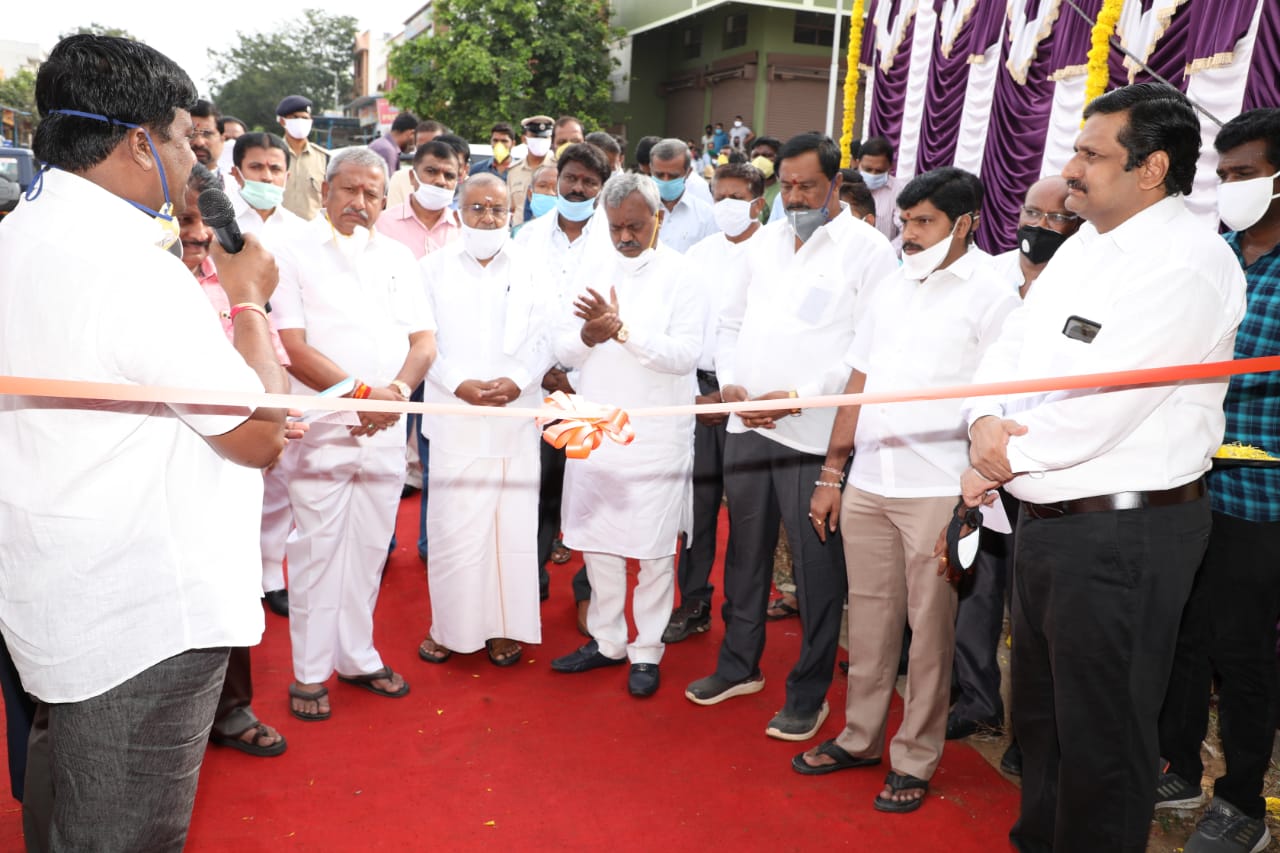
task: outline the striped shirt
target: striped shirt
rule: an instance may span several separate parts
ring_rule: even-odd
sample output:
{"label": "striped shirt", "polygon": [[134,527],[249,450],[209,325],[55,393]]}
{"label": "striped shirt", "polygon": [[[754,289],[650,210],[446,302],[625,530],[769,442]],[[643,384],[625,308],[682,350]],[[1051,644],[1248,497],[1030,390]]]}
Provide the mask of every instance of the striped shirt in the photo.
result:
{"label": "striped shirt", "polygon": [[[1280,355],[1280,243],[1246,267],[1241,253],[1239,233],[1231,232],[1224,237],[1240,262],[1247,278],[1247,308],[1236,337],[1235,359]],[[1280,455],[1280,372],[1238,375],[1233,377],[1225,400],[1226,428],[1224,442],[1241,442]],[[1240,467],[1215,470],[1210,476],[1212,509],[1217,512],[1254,522],[1280,521],[1280,471],[1279,467]]]}

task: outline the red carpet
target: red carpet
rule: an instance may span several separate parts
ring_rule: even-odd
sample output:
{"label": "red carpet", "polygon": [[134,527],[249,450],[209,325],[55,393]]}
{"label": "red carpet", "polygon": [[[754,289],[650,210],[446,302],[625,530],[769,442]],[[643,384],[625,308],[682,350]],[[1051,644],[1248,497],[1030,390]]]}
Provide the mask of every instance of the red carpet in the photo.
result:
{"label": "red carpet", "polygon": [[[717,616],[712,631],[667,648],[658,695],[639,701],[627,695],[625,666],[569,676],[550,671],[549,660],[579,646],[569,582],[581,559],[553,569],[551,598],[543,604],[543,646],[526,648],[523,661],[511,669],[494,668],[482,653],[431,666],[415,656],[429,618],[425,573],[416,556],[417,499],[403,501],[398,525],[400,545],[388,566],[376,617],[378,647],[387,663],[405,675],[413,689],[406,698],[392,701],[331,680],[332,720],[302,723],[288,713],[286,689],[292,678],[286,621],[268,613],[266,638],[255,654],[256,712],[287,735],[289,750],[279,758],[260,759],[212,746],[205,761],[189,841],[189,851],[541,850],[696,851],[721,849],[782,851],[839,847],[867,851],[1007,851],[1007,833],[1017,813],[1017,791],[966,745],[949,743],[926,804],[910,815],[885,815],[871,808],[887,766],[805,778],[789,769],[792,755],[812,744],[789,744],[765,737],[764,727],[783,702],[785,677],[798,649],[797,620],[771,623],[762,667],[768,682],[764,692],[703,709],[683,698],[685,684],[712,671],[723,627]],[[21,850],[21,814],[6,793],[0,817],[0,850]],[[833,737],[843,725],[844,678],[837,672],[829,698],[833,710],[819,737]],[[896,729],[902,705],[895,697],[890,733]]]}

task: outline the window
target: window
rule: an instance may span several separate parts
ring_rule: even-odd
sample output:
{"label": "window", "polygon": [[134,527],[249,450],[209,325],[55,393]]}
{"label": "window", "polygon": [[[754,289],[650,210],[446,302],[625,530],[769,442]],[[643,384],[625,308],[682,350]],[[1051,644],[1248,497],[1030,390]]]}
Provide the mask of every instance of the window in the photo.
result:
{"label": "window", "polygon": [[[793,39],[794,43],[818,46],[831,47],[833,43],[834,23],[834,14],[811,12],[796,12]],[[847,44],[848,24],[847,19],[842,19],[842,43]]]}
{"label": "window", "polygon": [[686,28],[681,31],[681,57],[686,60],[698,58],[701,54],[702,40],[702,29],[701,25],[697,25]]}
{"label": "window", "polygon": [[745,46],[747,39],[748,15],[744,12],[726,17],[722,49],[728,50]]}

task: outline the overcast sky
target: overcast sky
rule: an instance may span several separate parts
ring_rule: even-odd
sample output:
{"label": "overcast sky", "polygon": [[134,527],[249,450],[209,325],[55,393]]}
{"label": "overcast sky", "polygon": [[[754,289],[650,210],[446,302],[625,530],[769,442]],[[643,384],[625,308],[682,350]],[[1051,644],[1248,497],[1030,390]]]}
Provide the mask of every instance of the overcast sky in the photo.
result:
{"label": "overcast sky", "polygon": [[38,44],[45,53],[52,48],[61,33],[92,23],[122,28],[176,61],[192,77],[203,96],[209,93],[208,77],[212,67],[205,50],[219,50],[237,43],[237,31],[250,33],[276,30],[281,23],[300,15],[304,8],[317,8],[331,14],[356,16],[360,31],[397,32],[403,28],[403,22],[422,6],[421,0],[405,0],[373,3],[354,0],[305,0],[277,3],[248,0],[223,0],[207,4],[156,3],[151,0],[127,3],[105,3],[86,0],[56,0],[47,4],[34,0],[15,0],[5,3],[0,38]]}

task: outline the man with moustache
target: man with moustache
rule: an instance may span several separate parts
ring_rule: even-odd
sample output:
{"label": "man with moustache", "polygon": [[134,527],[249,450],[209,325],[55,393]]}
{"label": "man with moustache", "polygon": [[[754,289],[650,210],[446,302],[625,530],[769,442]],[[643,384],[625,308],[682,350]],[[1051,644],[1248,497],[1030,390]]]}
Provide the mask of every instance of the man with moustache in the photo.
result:
{"label": "man with moustache", "polygon": [[[781,193],[786,209],[785,227],[769,226],[750,242],[747,261],[750,275],[728,283],[721,311],[716,368],[724,402],[765,401],[839,393],[849,374],[830,354],[846,352],[853,340],[861,292],[889,274],[897,264],[887,240],[873,228],[856,220],[839,201],[839,149],[829,137],[811,133],[790,138],[779,153]],[[759,671],[774,554],[781,519],[792,551],[803,636],[798,660],[788,678],[785,705],[767,725],[766,735],[785,740],[806,740],[814,735],[829,712],[825,697],[832,677],[846,586],[843,553],[835,539],[819,540],[808,518],[808,497],[821,471],[835,411],[829,409],[806,410],[749,410],[729,417],[723,471],[730,518],[728,553],[735,555],[725,576],[726,628],[715,672],[688,685],[686,698],[706,706],[763,689],[764,677]]]}
{"label": "man with moustache", "polygon": [[[393,699],[409,693],[404,679],[384,665],[373,643],[372,617],[405,472],[404,436],[398,414],[363,411],[355,425],[316,422],[299,448],[288,486],[297,529],[287,548],[290,573],[290,628],[295,680],[289,687],[291,713],[305,721],[327,720],[331,710],[324,682],[336,671],[341,681]],[[405,402],[434,357],[434,324],[425,301],[421,272],[408,248],[373,231],[386,192],[385,162],[366,148],[350,148],[331,159],[324,186],[324,209],[280,255],[281,285],[273,302],[296,393],[316,393],[350,380],[356,385],[347,397]]]}
{"label": "man with moustache", "polygon": [[[284,411],[35,398],[0,396],[0,449],[6,462],[0,493],[0,626],[26,690],[40,701],[28,768],[24,825],[29,850],[180,850],[184,846],[206,740],[226,670],[227,648],[257,644],[263,631],[257,549],[260,473],[285,447]],[[251,393],[286,391],[285,375],[272,350],[265,307],[276,282],[275,264],[252,235],[236,256],[213,249],[234,315],[233,346],[177,256],[178,223],[194,158],[188,143],[197,92],[187,75],[171,60],[137,41],[83,34],[61,40],[37,72],[35,153],[49,168],[0,231],[0,374]]]}
{"label": "man with moustache", "polygon": [[218,127],[220,115],[214,104],[206,100],[198,100],[192,111],[193,129],[190,144],[192,151],[198,162],[217,177],[220,183],[225,183],[221,163],[224,147],[224,139]]}
{"label": "man with moustache", "polygon": [[[593,640],[551,663],[554,671],[574,674],[631,661],[627,690],[636,698],[651,696],[659,688],[659,666],[664,648],[661,638],[673,601],[673,570],[678,535],[690,527],[692,415],[646,418],[643,433],[629,447],[607,441],[584,459],[571,459],[566,465],[564,527],[565,545],[583,552],[592,592],[586,623]],[[625,173],[609,179],[601,193],[615,255],[578,272],[580,295],[575,303],[575,321],[564,325],[555,339],[555,355],[561,363],[579,369],[578,391],[589,400],[608,400],[617,405],[677,405],[688,402],[704,328],[702,296],[688,281],[688,268],[678,254],[658,242],[664,212],[656,186],[649,177]],[[638,559],[641,570],[631,606],[638,636],[629,645],[626,615],[627,558]]]}
{"label": "man with moustache", "polygon": [[[1023,757],[1021,813],[1009,836],[1021,851],[1146,850],[1160,761],[1157,723],[1173,660],[1178,621],[1209,538],[1210,507],[1203,477],[1223,436],[1226,378],[1125,388],[1050,392],[967,399],[971,464],[959,483],[967,505],[993,501],[997,485],[1022,501],[1016,546],[1012,616],[1013,723]],[[1183,198],[1192,188],[1201,136],[1195,113],[1183,93],[1162,84],[1143,83],[1110,91],[1091,102],[1063,175],[1068,185],[1067,208],[1087,223],[1060,248],[984,358],[973,381],[980,383],[1229,360],[1244,308],[1245,284],[1239,262],[1224,242],[1190,213]]]}
{"label": "man with moustache", "polygon": [[[272,757],[283,753],[287,747],[284,737],[257,718],[251,706],[253,691],[249,646],[230,649],[226,673],[210,736],[213,743],[234,748],[253,756]],[[231,304],[220,282],[209,251],[214,234],[204,223],[198,204],[199,194],[211,188],[219,188],[217,178],[202,165],[193,166],[187,185],[185,210],[178,217],[184,264],[193,275],[220,319],[228,339],[234,341],[234,321],[230,318]],[[270,331],[272,347],[280,364],[288,366],[288,357],[273,325]],[[270,543],[282,554],[286,534]],[[266,500],[264,496],[264,532],[267,528]],[[281,480],[285,501],[287,511],[287,488]],[[279,467],[278,463],[264,472],[264,476]]]}
{"label": "man with moustache", "polygon": [[[423,431],[432,441],[429,490],[447,498],[432,502],[427,518],[432,551],[428,567],[432,627],[417,652],[428,663],[442,663],[454,653],[473,653],[484,647],[492,664],[506,668],[520,661],[523,643],[541,643],[536,554],[539,431],[533,419],[424,415]],[[507,185],[497,177],[483,173],[470,177],[461,190],[462,233],[458,242],[422,262],[429,303],[440,327],[438,356],[430,370],[424,393],[425,403],[497,407],[515,405],[536,409],[541,403],[541,378],[552,360],[546,326],[556,315],[549,277],[531,275],[519,249],[509,244]]]}
{"label": "man with moustache", "polygon": [[[596,199],[611,174],[608,162],[600,150],[589,144],[577,143],[564,148],[557,161],[556,208],[554,213],[529,222],[515,235],[514,242],[525,250],[528,268],[536,275],[550,275],[553,284],[556,323],[564,320],[572,311],[573,281],[587,251],[593,231],[607,226],[596,213]],[[538,561],[542,598],[548,596],[550,578],[545,565],[552,558],[561,528],[561,506],[565,465],[564,453],[543,442],[541,449],[541,485],[538,531]],[[564,364],[555,364],[543,375],[542,388],[547,392],[575,393],[570,370]],[[573,581],[579,628],[585,633],[586,608],[591,594],[584,570]],[[594,242],[603,243],[603,235],[598,235]]]}

